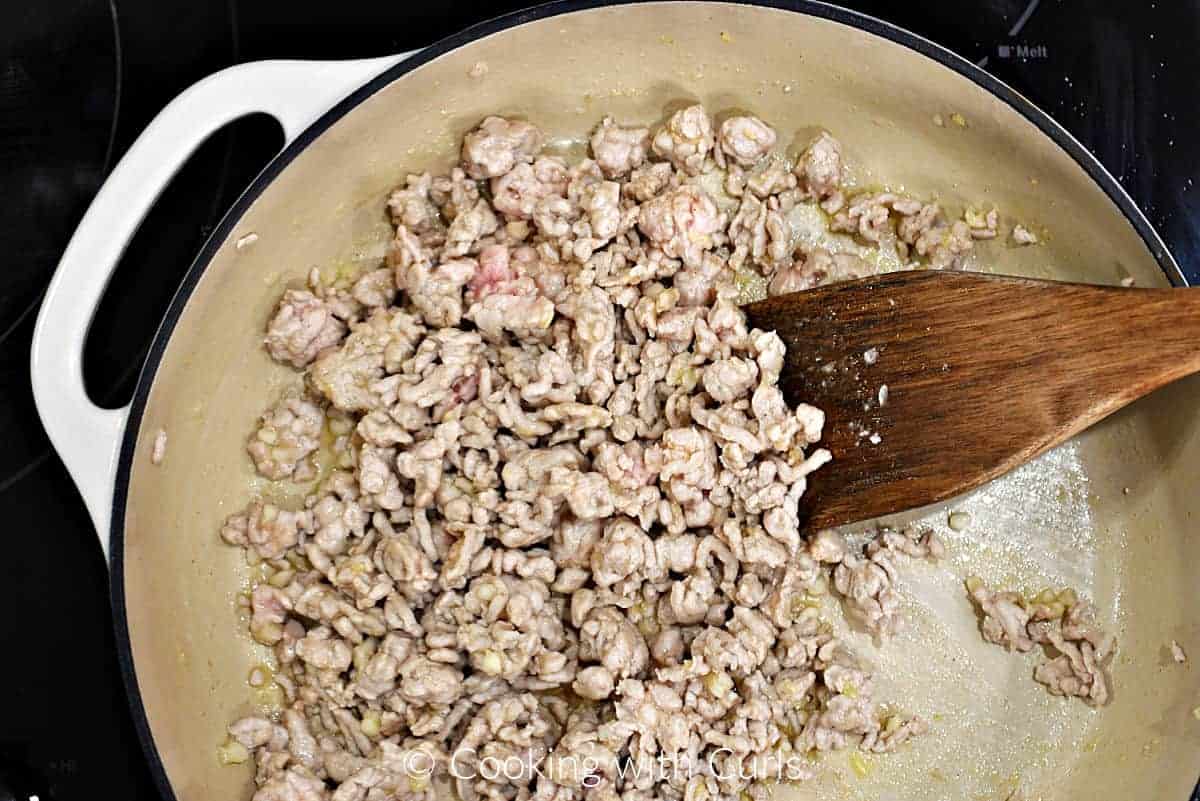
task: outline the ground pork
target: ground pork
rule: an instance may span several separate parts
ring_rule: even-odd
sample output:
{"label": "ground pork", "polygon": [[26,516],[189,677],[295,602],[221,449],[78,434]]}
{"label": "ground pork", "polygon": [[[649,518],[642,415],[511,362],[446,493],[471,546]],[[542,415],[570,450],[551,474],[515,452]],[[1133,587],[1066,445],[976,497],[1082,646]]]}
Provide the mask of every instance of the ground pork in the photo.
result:
{"label": "ground pork", "polygon": [[1036,234],[1021,224],[1017,224],[1012,227],[1011,235],[1012,241],[1018,246],[1037,244],[1039,240]]}
{"label": "ground pork", "polygon": [[[460,164],[444,175],[412,174],[386,200],[394,234],[383,261],[353,278],[311,279],[306,290],[287,290],[266,329],[269,355],[304,372],[304,383],[264,414],[247,450],[265,479],[315,480],[304,502],[285,506],[257,499],[226,520],[220,536],[248,551],[261,576],[243,599],[251,635],[275,653],[270,678],[287,706],[274,718],[245,718],[231,726],[222,761],[255,760],[256,801],[432,801],[437,783],[452,781],[463,801],[645,800],[761,801],[771,780],[803,781],[813,774],[806,752],[848,747],[889,752],[928,727],[921,719],[879,709],[870,672],[820,617],[820,596],[832,589],[854,621],[881,636],[899,626],[894,588],[902,558],[938,558],[942,545],[929,533],[881,530],[863,548],[851,548],[837,531],[802,534],[795,508],[810,474],[832,457],[819,446],[825,414],[805,403],[789,408],[778,385],[785,347],[775,333],[750,329],[736,304],[738,273],[759,270],[774,295],[869,272],[866,262],[852,254],[795,250],[786,212],[799,202],[820,203],[839,225],[878,247],[890,246],[949,267],[996,223],[947,222],[936,205],[876,192],[846,201],[841,147],[822,133],[793,164],[777,145],[789,138],[750,115],[724,117],[717,131],[708,110],[696,104],[676,111],[658,131],[603,119],[582,162],[542,153],[543,134],[529,122],[490,116],[463,137]],[[1052,691],[1100,701],[1107,694],[1100,667],[1112,646],[1074,605],[1054,618],[1029,611],[1014,630],[997,599],[984,635],[1022,647],[1047,642],[1063,653],[1036,674]],[[691,769],[662,776],[649,770],[660,756]],[[712,195],[719,185],[738,199],[728,210]]]}
{"label": "ground pork", "polygon": [[750,116],[740,116],[727,118],[719,128],[717,156],[722,167],[726,157],[741,167],[751,167],[774,148],[777,138],[775,131],[760,119]]}
{"label": "ground pork", "polygon": [[652,143],[653,150],[656,155],[669,161],[674,167],[693,176],[703,171],[708,156],[715,144],[711,118],[703,106],[693,105],[675,112],[654,137]]}
{"label": "ground pork", "polygon": [[594,132],[590,140],[591,151],[597,163],[607,178],[618,178],[626,175],[645,161],[650,145],[650,132],[648,128],[619,126],[610,117],[606,117]]}
{"label": "ground pork", "polygon": [[823,132],[810,143],[797,162],[795,172],[809,194],[820,201],[823,209],[832,214],[838,212],[844,204],[844,197],[841,188],[843,173],[841,146],[831,135]]}
{"label": "ground pork", "polygon": [[293,393],[286,396],[262,417],[259,428],[249,442],[247,449],[260,475],[273,480],[288,478],[299,481],[309,480],[315,476],[316,468],[310,457],[318,449],[325,418],[322,408],[310,399]]}
{"label": "ground pork", "polygon": [[968,207],[962,219],[950,219],[937,202],[925,203],[906,195],[886,191],[859,193],[849,198],[843,208],[833,213],[830,230],[855,234],[864,241],[909,260],[925,259],[926,266],[935,269],[965,269],[976,240],[992,239],[997,236],[998,212],[994,208],[985,213]]}
{"label": "ground pork", "polygon": [[527,122],[492,116],[485,119],[477,128],[464,136],[461,152],[463,168],[470,177],[478,179],[495,178],[509,172],[519,163],[531,161],[534,154],[541,148],[543,137],[539,129]]}
{"label": "ground pork", "polygon": [[937,559],[944,555],[944,547],[933,532],[908,529],[900,531],[883,528],[864,547],[861,554],[848,552],[842,543],[836,543],[836,535],[828,533],[819,534],[810,544],[810,554],[819,561],[832,563],[834,555],[840,555],[833,572],[834,588],[844,601],[848,615],[851,620],[877,636],[889,636],[898,631],[903,621],[899,614],[899,601],[894,586],[898,576],[897,556]]}
{"label": "ground pork", "polygon": [[1012,591],[991,590],[977,577],[967,579],[968,593],[980,616],[980,629],[984,639],[1010,650],[1029,651],[1040,645],[1049,650],[1040,656],[1033,672],[1034,679],[1055,695],[1079,697],[1091,706],[1103,706],[1110,698],[1110,681],[1105,670],[1116,649],[1116,638],[1097,627],[1093,605],[1069,589],[1057,593],[1047,589],[1031,599]]}
{"label": "ground pork", "polygon": [[268,326],[265,342],[268,353],[275,359],[297,368],[304,368],[322,352],[339,344],[347,330],[344,322],[336,317],[330,305],[310,292],[302,290],[288,290],[283,296]]}

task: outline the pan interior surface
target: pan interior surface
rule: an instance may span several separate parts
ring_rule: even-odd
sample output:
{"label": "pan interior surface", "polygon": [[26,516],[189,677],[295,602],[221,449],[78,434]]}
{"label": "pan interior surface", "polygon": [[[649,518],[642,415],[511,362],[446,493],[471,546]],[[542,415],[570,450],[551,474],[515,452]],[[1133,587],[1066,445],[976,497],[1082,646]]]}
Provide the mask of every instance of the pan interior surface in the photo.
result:
{"label": "pan interior surface", "polygon": [[[566,147],[577,143],[607,113],[624,122],[657,123],[685,101],[702,101],[711,111],[750,110],[774,126],[793,155],[822,127],[839,139],[859,187],[884,186],[939,200],[953,212],[970,203],[1000,208],[1003,233],[1017,221],[1039,232],[1042,244],[1018,249],[1002,237],[980,248],[976,268],[1003,273],[1112,284],[1131,277],[1140,286],[1166,285],[1162,270],[1120,210],[1067,152],[1018,112],[962,75],[898,43],[833,20],[762,7],[682,2],[601,8],[548,17],[498,31],[432,59],[380,89],[317,136],[248,205],[229,228],[177,321],[146,396],[129,475],[122,544],[125,610],[138,684],[153,739],[176,798],[250,798],[252,770],[220,766],[215,754],[228,722],[276,700],[247,686],[248,673],[271,657],[250,641],[237,605],[255,570],[216,536],[222,520],[257,494],[297,504],[303,492],[255,480],[244,446],[258,415],[301,376],[270,361],[260,346],[263,328],[280,293],[314,268],[337,269],[376,263],[390,231],[382,210],[387,193],[411,171],[447,169],[462,134],[490,112],[526,117]],[[1192,536],[1200,503],[1193,481],[1200,463],[1199,382],[1192,379],[1134,405],[1069,444],[977,492],[921,516],[947,541],[949,556],[941,565],[907,563],[900,583],[909,627],[884,644],[848,635],[877,671],[878,697],[930,720],[931,732],[892,755],[867,758],[867,770],[852,770],[845,751],[824,756],[820,778],[807,786],[778,786],[775,797],[805,799],[1184,799],[1200,773],[1200,682],[1190,664],[1171,660],[1171,640],[1200,656],[1200,628],[1190,615],[1200,592],[1189,567],[1200,557],[1200,540]],[[969,573],[1019,590],[1071,586],[1095,600],[1102,623],[1118,636],[1113,702],[1101,711],[1048,694],[1032,680],[1033,659],[983,644],[961,582]],[[148,457],[157,431],[168,432],[166,459],[155,467]],[[945,524],[949,510],[968,512],[971,521],[956,531]],[[239,250],[234,242],[252,232],[258,241]]]}

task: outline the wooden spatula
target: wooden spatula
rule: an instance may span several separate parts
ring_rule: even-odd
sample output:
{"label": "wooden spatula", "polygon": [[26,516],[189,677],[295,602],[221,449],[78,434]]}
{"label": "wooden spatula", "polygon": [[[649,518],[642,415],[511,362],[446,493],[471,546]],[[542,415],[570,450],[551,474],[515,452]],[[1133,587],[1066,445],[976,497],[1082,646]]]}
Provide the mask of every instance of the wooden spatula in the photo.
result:
{"label": "wooden spatula", "polygon": [[789,403],[807,402],[826,411],[823,443],[835,460],[811,476],[799,512],[809,530],[838,525],[936,503],[978,486],[1022,464],[1134,400],[1171,381],[1200,370],[1200,289],[1125,289],[956,272],[910,271],[845,282],[764,300],[744,307],[754,327],[777,331],[788,349],[780,384]]}

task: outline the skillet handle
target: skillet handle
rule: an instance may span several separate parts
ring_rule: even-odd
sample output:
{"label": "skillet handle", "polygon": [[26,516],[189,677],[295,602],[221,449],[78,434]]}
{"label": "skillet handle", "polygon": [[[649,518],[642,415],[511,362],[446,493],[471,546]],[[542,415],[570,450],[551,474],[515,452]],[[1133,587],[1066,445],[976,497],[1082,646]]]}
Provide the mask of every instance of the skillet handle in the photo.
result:
{"label": "skillet handle", "polygon": [[31,380],[36,405],[47,434],[65,464],[88,509],[107,561],[109,554],[110,526],[118,458],[130,407],[103,409],[90,402],[83,383],[82,354],[88,329],[115,266],[152,204],[179,168],[205,139],[229,122],[252,113],[265,112],[279,120],[288,143],[345,95],[410,54],[341,62],[265,61],[231,67],[197,82],[169,103],[139,136],[112,171],[87,210],[67,246],[45,294],[34,331],[31,353]]}

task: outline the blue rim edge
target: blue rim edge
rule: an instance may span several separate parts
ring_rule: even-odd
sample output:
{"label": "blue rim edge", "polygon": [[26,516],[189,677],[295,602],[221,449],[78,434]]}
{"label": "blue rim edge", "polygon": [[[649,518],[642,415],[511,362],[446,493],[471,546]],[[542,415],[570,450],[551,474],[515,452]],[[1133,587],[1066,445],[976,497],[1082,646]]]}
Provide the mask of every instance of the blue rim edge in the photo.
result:
{"label": "blue rim edge", "polygon": [[[643,0],[560,0],[485,21],[450,36],[396,64],[340,101],[276,155],[228,210],[201,249],[174,296],[152,343],[138,380],[124,434],[115,484],[110,536],[110,594],[120,668],[136,730],[156,784],[164,800],[176,799],[151,733],[135,672],[125,604],[123,534],[130,471],[138,432],[152,382],[174,328],[202,274],[247,209],[295,157],[330,126],[376,92],[411,71],[436,58],[473,41],[524,24],[572,12],[637,3]],[[976,65],[934,42],[876,18],[814,0],[721,0],[720,4],[759,6],[791,11],[844,24],[906,46],[961,74],[1008,104],[1064,149],[1096,182],[1129,221],[1174,286],[1188,285],[1184,275],[1153,227],[1113,175],[1076,138],[1033,103]]]}

